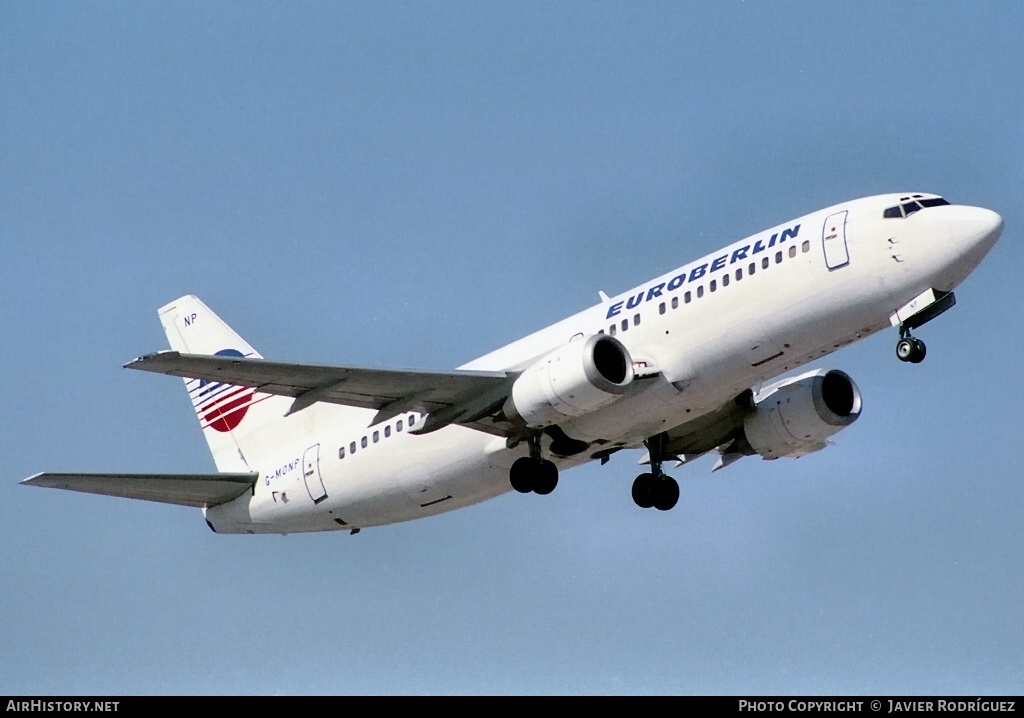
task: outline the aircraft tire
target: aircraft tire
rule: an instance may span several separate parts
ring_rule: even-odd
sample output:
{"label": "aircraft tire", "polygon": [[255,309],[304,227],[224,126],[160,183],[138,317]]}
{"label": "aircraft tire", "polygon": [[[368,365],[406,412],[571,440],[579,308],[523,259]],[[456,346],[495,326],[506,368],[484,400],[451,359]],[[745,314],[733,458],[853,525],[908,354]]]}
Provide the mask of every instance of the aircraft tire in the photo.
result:
{"label": "aircraft tire", "polygon": [[558,481],[558,470],[554,463],[547,460],[542,460],[536,467],[536,472],[533,490],[540,495],[545,495],[549,494],[556,488]]}
{"label": "aircraft tire", "polygon": [[637,506],[641,508],[651,508],[654,504],[655,490],[654,486],[655,480],[654,474],[645,473],[638,476],[634,481],[632,487],[632,497]]}
{"label": "aircraft tire", "polygon": [[537,470],[536,462],[527,457],[521,457],[514,462],[510,470],[510,481],[512,488],[518,492],[523,494],[532,492],[535,486]]}
{"label": "aircraft tire", "polygon": [[903,362],[912,362],[916,352],[915,340],[910,338],[901,338],[896,345],[896,354],[899,360]]}
{"label": "aircraft tire", "polygon": [[679,484],[671,477],[666,476],[654,482],[654,499],[653,506],[661,511],[667,511],[672,509],[677,504],[680,494]]}
{"label": "aircraft tire", "polygon": [[914,346],[914,350],[909,361],[916,364],[922,362],[926,355],[926,347],[923,341],[919,339],[914,339],[913,342]]}

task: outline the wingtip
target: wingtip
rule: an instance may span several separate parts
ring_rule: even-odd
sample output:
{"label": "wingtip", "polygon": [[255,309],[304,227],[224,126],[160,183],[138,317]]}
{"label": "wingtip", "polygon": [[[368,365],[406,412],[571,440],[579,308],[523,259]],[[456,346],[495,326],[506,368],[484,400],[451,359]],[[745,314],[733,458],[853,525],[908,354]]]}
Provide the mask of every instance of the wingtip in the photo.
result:
{"label": "wingtip", "polygon": [[137,357],[124,364],[122,368],[137,369],[142,368],[140,365],[146,364],[159,356],[180,354],[178,351],[172,350],[162,350]]}

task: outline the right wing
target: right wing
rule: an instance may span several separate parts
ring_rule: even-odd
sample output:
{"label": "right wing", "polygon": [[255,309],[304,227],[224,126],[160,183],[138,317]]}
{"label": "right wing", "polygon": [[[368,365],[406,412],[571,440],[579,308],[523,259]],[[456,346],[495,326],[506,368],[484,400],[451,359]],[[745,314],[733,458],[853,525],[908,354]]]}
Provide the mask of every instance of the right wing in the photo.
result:
{"label": "right wing", "polygon": [[424,433],[455,423],[504,436],[510,427],[495,422],[491,417],[497,413],[507,397],[514,377],[504,372],[454,370],[446,372],[417,371],[290,363],[232,356],[188,354],[175,351],[161,351],[138,358],[124,365],[129,368],[229,385],[250,387],[264,393],[295,398],[288,413],[298,412],[318,401],[378,410],[373,423],[379,423],[409,410],[418,410],[429,414],[426,424],[413,433]]}
{"label": "right wing", "polygon": [[208,507],[226,503],[252,489],[258,477],[258,473],[183,474],[108,474],[41,473],[19,482],[23,485],[46,487],[195,507]]}

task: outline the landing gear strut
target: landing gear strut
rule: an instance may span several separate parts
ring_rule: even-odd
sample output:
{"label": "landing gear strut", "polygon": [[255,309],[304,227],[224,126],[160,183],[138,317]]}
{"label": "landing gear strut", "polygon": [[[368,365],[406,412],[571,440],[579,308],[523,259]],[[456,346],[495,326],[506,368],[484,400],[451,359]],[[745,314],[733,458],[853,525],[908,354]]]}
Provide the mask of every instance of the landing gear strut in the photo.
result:
{"label": "landing gear strut", "polygon": [[896,346],[896,353],[899,360],[904,362],[917,363],[923,361],[926,355],[926,347],[924,342],[911,336],[909,327],[901,326],[900,332],[901,337]]}
{"label": "landing gear strut", "polygon": [[540,444],[541,436],[539,432],[527,437],[530,453],[530,457],[521,457],[514,462],[510,470],[510,482],[513,488],[520,493],[528,493],[532,492],[542,495],[550,494],[558,484],[558,469],[554,463],[542,458]]}
{"label": "landing gear strut", "polygon": [[635,503],[642,508],[656,508],[662,511],[667,511],[674,507],[678,501],[680,493],[678,483],[672,478],[663,473],[662,464],[665,458],[665,445],[668,437],[662,433],[650,438],[644,442],[649,452],[652,472],[639,475],[635,480],[632,487],[632,496]]}

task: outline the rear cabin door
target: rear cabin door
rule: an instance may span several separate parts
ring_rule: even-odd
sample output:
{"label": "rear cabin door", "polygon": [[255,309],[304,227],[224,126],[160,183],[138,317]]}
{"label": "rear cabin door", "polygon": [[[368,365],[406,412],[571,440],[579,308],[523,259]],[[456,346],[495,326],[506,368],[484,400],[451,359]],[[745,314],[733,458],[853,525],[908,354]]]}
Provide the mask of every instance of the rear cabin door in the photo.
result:
{"label": "rear cabin door", "polygon": [[311,499],[316,504],[328,497],[321,476],[319,464],[319,451],[320,445],[316,444],[305,450],[303,457],[303,476],[304,482]]}
{"label": "rear cabin door", "polygon": [[849,256],[845,228],[848,211],[844,210],[831,215],[824,221],[822,239],[826,266],[831,271],[849,264]]}

